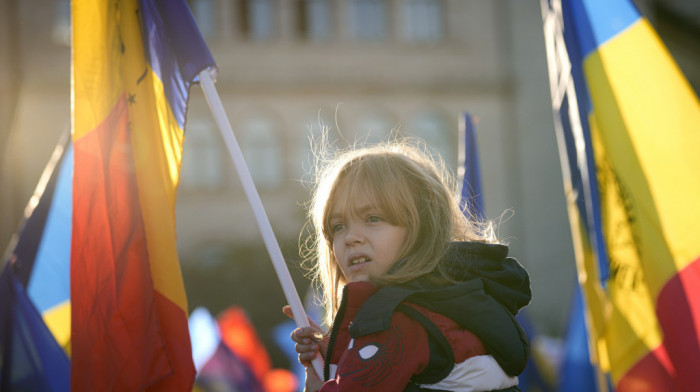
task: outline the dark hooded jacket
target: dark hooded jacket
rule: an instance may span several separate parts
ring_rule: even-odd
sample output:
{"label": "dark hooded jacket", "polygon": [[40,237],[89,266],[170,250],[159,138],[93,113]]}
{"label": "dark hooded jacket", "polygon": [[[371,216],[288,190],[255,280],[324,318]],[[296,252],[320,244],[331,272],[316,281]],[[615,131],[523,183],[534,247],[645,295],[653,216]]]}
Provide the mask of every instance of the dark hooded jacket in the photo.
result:
{"label": "dark hooded jacket", "polygon": [[[529,340],[515,317],[519,310],[528,304],[531,298],[529,276],[522,266],[513,258],[507,256],[508,246],[473,242],[456,242],[450,245],[444,261],[448,273],[458,284],[438,285],[428,276],[416,279],[405,284],[381,287],[362,303],[348,327],[349,336],[354,339],[388,330],[392,325],[392,318],[396,312],[401,312],[418,321],[428,330],[430,337],[430,365],[420,374],[413,378],[418,385],[435,383],[449,374],[454,366],[449,345],[445,348],[445,340],[426,317],[415,310],[422,308],[445,316],[476,335],[507,375],[516,376],[524,370],[529,356]],[[331,358],[334,346],[336,323],[344,315],[342,302],[332,329],[326,358]],[[328,363],[324,375],[328,379]]]}

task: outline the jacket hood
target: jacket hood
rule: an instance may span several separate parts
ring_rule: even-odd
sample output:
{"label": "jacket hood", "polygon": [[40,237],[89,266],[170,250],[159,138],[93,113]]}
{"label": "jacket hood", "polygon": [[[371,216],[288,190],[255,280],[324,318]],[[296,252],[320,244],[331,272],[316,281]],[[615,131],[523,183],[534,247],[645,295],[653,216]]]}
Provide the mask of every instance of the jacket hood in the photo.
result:
{"label": "jacket hood", "polygon": [[462,282],[478,279],[482,281],[485,292],[504,306],[514,315],[531,301],[531,292],[529,275],[523,267],[513,258],[508,256],[508,247],[500,244],[491,244],[475,242],[453,242],[445,255],[444,262],[446,272],[457,281]]}

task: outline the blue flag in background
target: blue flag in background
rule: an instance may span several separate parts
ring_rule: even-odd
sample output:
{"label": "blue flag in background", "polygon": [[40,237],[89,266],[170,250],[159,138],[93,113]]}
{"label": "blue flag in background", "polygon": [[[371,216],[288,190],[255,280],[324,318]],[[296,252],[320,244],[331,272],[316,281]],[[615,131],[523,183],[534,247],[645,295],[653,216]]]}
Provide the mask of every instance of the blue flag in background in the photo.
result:
{"label": "blue flag in background", "polygon": [[564,350],[564,357],[559,372],[559,380],[558,391],[563,392],[594,392],[599,391],[595,370],[590,360],[589,347],[589,342],[587,334],[584,312],[585,308],[580,286],[575,280],[574,290],[566,334],[566,338]]}
{"label": "blue flag in background", "polygon": [[0,275],[0,360],[2,366],[2,372],[0,376],[0,391],[70,391],[70,363],[66,355],[44,323],[41,317],[29,299],[20,281],[14,273],[12,263],[7,263]]}
{"label": "blue flag in background", "polygon": [[[56,199],[61,192],[58,185],[61,181],[70,183],[70,167],[72,160],[63,153],[66,143],[60,141],[24,214],[26,218],[5,262],[0,278],[0,363],[2,367],[0,377],[0,391],[68,391],[70,387],[70,361],[42,318],[40,304],[48,310],[58,297],[60,303],[62,296],[54,294],[68,288],[68,263],[63,267],[41,261],[60,254],[60,247],[42,246],[47,238],[54,237],[47,228],[56,220]],[[66,282],[59,277],[62,269]]]}
{"label": "blue flag in background", "polygon": [[460,161],[462,162],[460,169],[462,176],[461,202],[464,211],[479,218],[484,218],[483,207],[483,199],[482,195],[480,170],[477,145],[473,122],[471,116],[466,112],[460,123],[461,129],[461,133],[464,143],[460,152]]}
{"label": "blue flag in background", "polygon": [[72,212],[72,191],[73,151],[71,143],[60,142],[53,159],[57,159],[54,170],[49,162],[45,173],[52,169],[51,176],[36,208],[28,219],[19,237],[13,256],[15,263],[20,267],[22,282],[30,299],[61,346],[69,353],[70,343],[70,255]]}
{"label": "blue flag in background", "polygon": [[72,147],[67,134],[56,147],[52,156],[44,171],[25,212],[25,219],[7,258],[14,263],[14,272],[29,298],[60,345],[68,352],[70,343],[70,260],[72,198],[72,190],[73,154]]}

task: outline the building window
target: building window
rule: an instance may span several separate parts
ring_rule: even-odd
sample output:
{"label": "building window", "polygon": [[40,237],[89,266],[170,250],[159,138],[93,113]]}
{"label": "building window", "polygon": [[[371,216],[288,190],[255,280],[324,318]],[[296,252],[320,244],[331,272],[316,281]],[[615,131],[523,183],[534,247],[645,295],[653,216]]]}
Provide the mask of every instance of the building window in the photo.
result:
{"label": "building window", "polygon": [[257,187],[264,189],[272,189],[280,186],[282,179],[283,157],[276,125],[271,118],[264,116],[251,117],[243,123],[241,138],[241,149],[243,153],[246,164]]}
{"label": "building window", "polygon": [[296,9],[297,24],[299,36],[310,41],[320,42],[329,40],[333,34],[333,26],[332,22],[334,18],[331,1],[329,0],[299,0]]}
{"label": "building window", "polygon": [[388,29],[388,11],[387,0],[350,0],[347,4],[348,29],[350,37],[357,40],[370,41],[382,40],[386,38]]}
{"label": "building window", "polygon": [[51,33],[51,39],[55,44],[69,46],[71,45],[71,6],[69,0],[54,0],[54,18]]}
{"label": "building window", "polygon": [[406,0],[401,2],[402,10],[402,15],[401,28],[404,39],[409,42],[424,43],[430,43],[437,42],[443,39],[444,23],[443,2],[440,0]]}
{"label": "building window", "polygon": [[191,9],[199,30],[203,37],[207,38],[213,36],[217,28],[216,10],[212,0],[191,0]]}
{"label": "building window", "polygon": [[252,41],[268,41],[275,37],[276,31],[276,22],[275,5],[273,0],[241,0],[239,4],[240,25],[243,34]]}
{"label": "building window", "polygon": [[456,150],[454,147],[454,143],[450,136],[457,133],[457,126],[450,121],[441,113],[434,111],[428,111],[417,115],[411,120],[410,127],[407,131],[412,135],[425,141],[428,146],[430,152],[439,154],[445,162],[448,167],[456,167]]}
{"label": "building window", "polygon": [[209,192],[221,189],[224,182],[224,165],[220,148],[221,142],[211,120],[193,119],[187,122],[185,135],[185,140],[183,144],[183,159],[180,180],[181,187],[188,191],[196,191]]}

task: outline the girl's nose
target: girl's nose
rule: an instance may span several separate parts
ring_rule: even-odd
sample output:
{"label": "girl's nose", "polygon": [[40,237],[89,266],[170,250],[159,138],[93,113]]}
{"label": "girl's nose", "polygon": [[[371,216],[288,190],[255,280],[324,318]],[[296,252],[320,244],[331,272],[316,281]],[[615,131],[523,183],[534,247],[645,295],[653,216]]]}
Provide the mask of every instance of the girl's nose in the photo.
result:
{"label": "girl's nose", "polygon": [[346,243],[348,245],[361,243],[365,239],[361,229],[358,225],[354,224],[349,224],[346,228],[347,232],[345,238]]}

